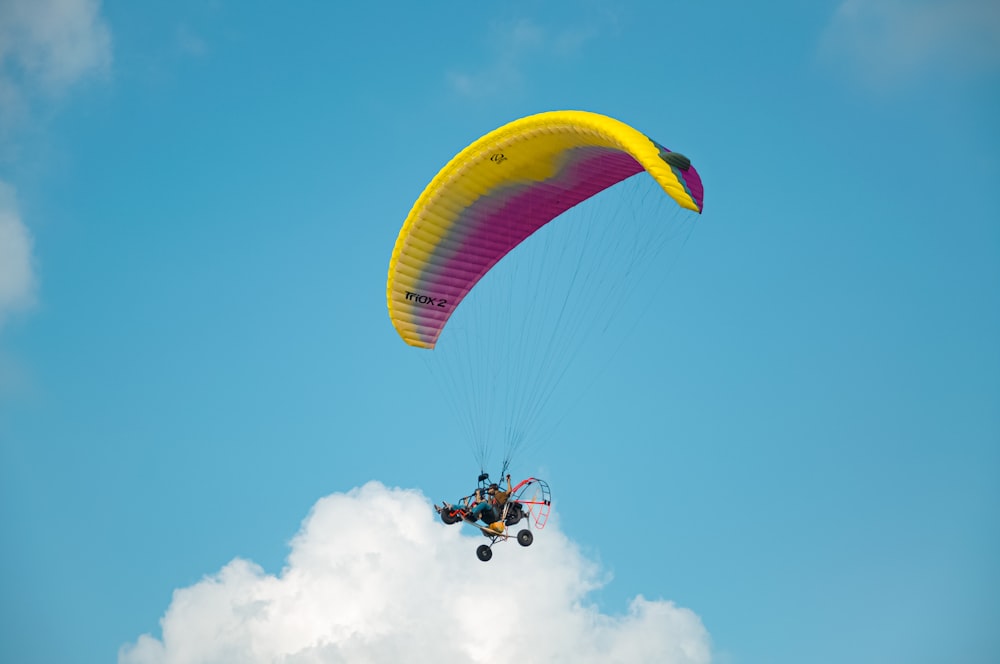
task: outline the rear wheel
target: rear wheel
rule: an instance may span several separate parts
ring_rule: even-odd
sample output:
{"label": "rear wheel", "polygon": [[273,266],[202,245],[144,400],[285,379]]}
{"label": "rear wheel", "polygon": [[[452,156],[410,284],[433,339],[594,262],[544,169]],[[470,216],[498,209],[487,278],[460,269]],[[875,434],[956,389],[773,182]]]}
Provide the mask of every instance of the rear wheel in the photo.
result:
{"label": "rear wheel", "polygon": [[533,541],[533,534],[528,529],[524,529],[519,531],[517,535],[517,540],[520,545],[526,547],[531,545]]}
{"label": "rear wheel", "polygon": [[477,549],[477,556],[481,561],[485,562],[489,561],[492,557],[492,549],[487,545],[480,545]]}

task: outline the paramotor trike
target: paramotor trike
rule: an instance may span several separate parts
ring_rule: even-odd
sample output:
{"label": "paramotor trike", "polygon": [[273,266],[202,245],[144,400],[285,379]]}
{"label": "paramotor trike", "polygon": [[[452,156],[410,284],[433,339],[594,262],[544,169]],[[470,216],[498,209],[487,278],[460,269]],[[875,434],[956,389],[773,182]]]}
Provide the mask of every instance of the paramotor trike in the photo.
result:
{"label": "paramotor trike", "polygon": [[[492,546],[499,541],[505,542],[513,536],[512,529],[524,520],[528,527],[517,530],[516,539],[521,546],[530,546],[533,541],[532,526],[540,531],[545,525],[551,509],[551,496],[547,483],[537,478],[529,477],[512,487],[508,499],[501,505],[492,505],[481,514],[480,518],[486,525],[480,523],[469,516],[469,511],[475,502],[476,492],[462,500],[460,505],[434,506],[443,522],[450,525],[461,522],[467,523],[479,529],[490,541],[490,545],[482,544],[477,549],[477,556],[483,563],[492,559]],[[481,483],[488,477],[480,476]]]}

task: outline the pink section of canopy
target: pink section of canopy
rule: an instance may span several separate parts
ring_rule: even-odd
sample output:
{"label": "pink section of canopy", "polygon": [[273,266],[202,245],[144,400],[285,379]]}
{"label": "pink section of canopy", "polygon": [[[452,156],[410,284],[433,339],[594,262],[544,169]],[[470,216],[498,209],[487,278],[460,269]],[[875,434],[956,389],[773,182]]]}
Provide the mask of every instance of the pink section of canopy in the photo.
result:
{"label": "pink section of canopy", "polygon": [[[603,147],[582,147],[567,151],[564,162],[553,177],[542,181],[525,181],[494,190],[458,212],[448,232],[434,249],[417,282],[417,293],[448,301],[445,307],[429,306],[416,308],[416,322],[421,340],[434,344],[451,314],[479,279],[516,246],[546,223],[587,198],[643,170],[640,164],[627,153]],[[700,180],[691,168],[685,175],[694,176],[700,198]]]}

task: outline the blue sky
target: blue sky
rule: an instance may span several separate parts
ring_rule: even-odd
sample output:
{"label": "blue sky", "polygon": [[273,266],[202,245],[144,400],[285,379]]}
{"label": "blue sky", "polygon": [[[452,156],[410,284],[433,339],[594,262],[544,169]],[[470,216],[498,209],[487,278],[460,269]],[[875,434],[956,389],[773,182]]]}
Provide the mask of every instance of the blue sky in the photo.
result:
{"label": "blue sky", "polygon": [[[548,628],[531,643],[586,661],[590,633],[624,661],[751,663],[994,662],[1000,654],[1000,526],[1000,133],[1000,10],[988,0],[841,0],[807,3],[542,2],[402,4],[180,2],[152,3],[6,0],[0,8],[0,660],[23,662],[271,661],[298,653],[302,661],[384,661],[410,646],[472,648],[434,652],[438,661],[485,658],[468,629],[439,640],[437,615],[453,615],[491,590],[513,599],[505,610]],[[399,226],[424,185],[453,154],[486,131],[533,112],[568,108],[596,111],[623,120],[692,159],[705,180],[705,212],[673,265],[659,299],[610,366],[595,355],[581,361],[605,368],[549,441],[518,461],[518,472],[547,477],[556,501],[554,522],[528,550],[507,546],[485,567],[471,553],[478,539],[434,523],[429,503],[460,496],[478,471],[459,426],[425,422],[441,405],[418,357],[394,333],[385,310],[385,270]],[[347,616],[359,595],[338,563],[376,549],[384,562],[350,570],[371,606]],[[268,619],[239,620],[234,598],[248,593],[269,605]],[[426,622],[399,621],[385,610],[402,606],[411,618],[428,605]],[[267,592],[305,598],[283,605]]]}

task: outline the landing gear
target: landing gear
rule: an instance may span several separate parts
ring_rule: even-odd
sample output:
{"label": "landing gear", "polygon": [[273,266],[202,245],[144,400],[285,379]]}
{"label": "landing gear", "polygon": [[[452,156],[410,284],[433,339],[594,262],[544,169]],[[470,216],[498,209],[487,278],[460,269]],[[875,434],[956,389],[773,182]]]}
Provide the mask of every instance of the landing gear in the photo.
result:
{"label": "landing gear", "polygon": [[533,541],[533,536],[532,532],[526,529],[523,529],[518,532],[517,537],[517,541],[521,546],[526,547],[531,545]]}
{"label": "landing gear", "polygon": [[485,562],[489,561],[492,557],[492,550],[490,546],[483,544],[485,545],[480,545],[477,549],[477,556],[481,561]]}

